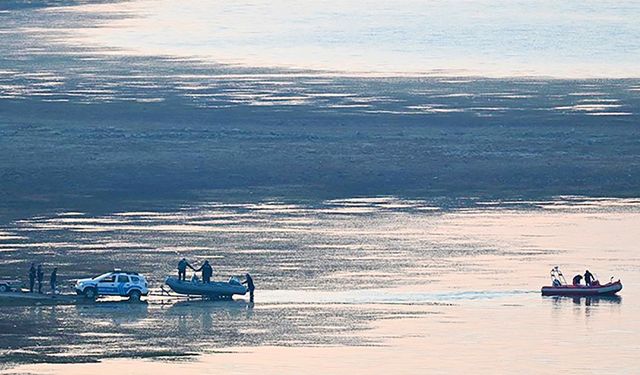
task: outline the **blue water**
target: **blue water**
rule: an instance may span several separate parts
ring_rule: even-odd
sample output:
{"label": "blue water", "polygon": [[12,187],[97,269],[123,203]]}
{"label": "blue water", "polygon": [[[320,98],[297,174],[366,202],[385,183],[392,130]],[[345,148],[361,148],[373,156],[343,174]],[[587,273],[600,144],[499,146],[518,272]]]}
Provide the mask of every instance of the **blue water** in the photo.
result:
{"label": "blue water", "polygon": [[[30,261],[59,267],[60,288],[72,293],[73,280],[117,267],[137,270],[148,276],[154,293],[182,255],[197,264],[209,258],[215,266],[216,280],[251,271],[258,285],[255,306],[242,300],[220,305],[152,299],[148,305],[106,302],[88,306],[0,306],[0,367],[39,362],[88,362],[103,358],[197,355],[239,346],[254,354],[261,346],[290,348],[305,370],[309,362],[297,349],[308,346],[314,358],[323,354],[316,346],[367,347],[338,366],[342,373],[365,372],[363,352],[400,373],[525,372],[552,366],[560,371],[637,373],[638,255],[640,152],[639,3],[627,1],[466,1],[270,2],[44,0],[0,2],[0,276],[23,280]],[[608,300],[544,298],[537,294],[555,264],[570,274],[589,268],[607,280],[611,275],[624,280],[623,298]],[[212,362],[247,366],[285,373],[271,356],[236,356],[222,362],[215,353]],[[46,365],[17,372],[40,373],[51,369]],[[617,342],[616,352],[602,349],[607,342]],[[102,372],[97,364],[86,372]]]}

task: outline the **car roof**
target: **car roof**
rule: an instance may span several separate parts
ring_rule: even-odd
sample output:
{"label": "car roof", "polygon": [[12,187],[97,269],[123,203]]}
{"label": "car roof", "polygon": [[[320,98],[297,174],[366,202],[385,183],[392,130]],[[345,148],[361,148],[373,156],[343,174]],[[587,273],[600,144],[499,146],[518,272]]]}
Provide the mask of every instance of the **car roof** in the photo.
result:
{"label": "car roof", "polygon": [[127,275],[142,276],[137,273],[138,272],[133,272],[127,271],[115,270],[117,271],[113,271],[112,274],[123,274]]}
{"label": "car roof", "polygon": [[110,275],[117,276],[121,275],[134,276],[142,278],[144,278],[144,276],[134,272],[116,271],[115,272],[111,272],[107,274]]}

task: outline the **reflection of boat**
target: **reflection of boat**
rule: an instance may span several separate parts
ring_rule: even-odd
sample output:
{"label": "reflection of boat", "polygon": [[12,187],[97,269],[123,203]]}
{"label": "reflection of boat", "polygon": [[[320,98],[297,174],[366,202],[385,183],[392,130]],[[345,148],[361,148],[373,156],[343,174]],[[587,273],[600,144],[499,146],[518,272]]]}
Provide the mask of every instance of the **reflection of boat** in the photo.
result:
{"label": "reflection of boat", "polygon": [[558,267],[555,267],[551,270],[552,286],[546,286],[541,288],[542,295],[549,296],[586,296],[611,296],[623,289],[620,280],[601,285],[600,283],[596,281],[591,285],[568,285]]}
{"label": "reflection of boat", "polygon": [[582,304],[583,299],[586,306],[597,305],[602,303],[607,304],[621,304],[622,298],[617,295],[604,295],[600,296],[589,296],[581,297],[575,296],[571,297],[574,304]]}
{"label": "reflection of boat", "polygon": [[208,312],[219,312],[221,311],[234,313],[252,309],[253,308],[253,304],[243,299],[229,300],[225,300],[212,303],[209,301],[201,299],[193,299],[176,302],[170,305],[169,312],[181,314],[187,313]]}
{"label": "reflection of boat", "polygon": [[181,281],[174,277],[167,277],[165,284],[169,286],[173,291],[179,294],[188,295],[201,296],[209,298],[230,298],[234,295],[243,295],[247,293],[247,288],[234,278],[230,279],[228,282],[215,282],[203,283],[195,281]]}

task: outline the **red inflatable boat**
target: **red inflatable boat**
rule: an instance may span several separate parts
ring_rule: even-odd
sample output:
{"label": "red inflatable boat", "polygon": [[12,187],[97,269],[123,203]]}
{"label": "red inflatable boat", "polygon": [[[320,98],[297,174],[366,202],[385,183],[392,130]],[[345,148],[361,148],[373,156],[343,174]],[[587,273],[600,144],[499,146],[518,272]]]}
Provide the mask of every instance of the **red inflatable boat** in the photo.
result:
{"label": "red inflatable boat", "polygon": [[576,286],[572,285],[550,286],[542,287],[542,295],[549,296],[557,295],[558,296],[610,296],[615,294],[622,289],[622,285],[619,279],[618,281],[609,283],[602,285],[596,285],[588,286],[580,285]]}
{"label": "red inflatable boat", "polygon": [[582,285],[568,285],[558,267],[554,267],[551,271],[552,286],[545,286],[541,288],[542,295],[547,296],[611,296],[622,290],[622,284],[620,280],[616,281],[612,281],[606,284],[601,284],[596,280],[590,286]]}

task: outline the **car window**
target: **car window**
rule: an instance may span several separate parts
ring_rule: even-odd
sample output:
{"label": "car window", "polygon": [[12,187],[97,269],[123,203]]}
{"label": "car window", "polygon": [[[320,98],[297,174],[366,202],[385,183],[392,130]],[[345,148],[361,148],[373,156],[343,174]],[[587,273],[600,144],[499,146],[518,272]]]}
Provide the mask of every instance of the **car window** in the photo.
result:
{"label": "car window", "polygon": [[115,281],[115,276],[111,275],[106,277],[99,281],[102,283],[111,283]]}
{"label": "car window", "polygon": [[118,283],[128,283],[129,281],[129,280],[128,276],[123,275],[119,275],[118,278]]}
{"label": "car window", "polygon": [[139,278],[135,276],[132,276],[131,279],[133,283],[137,283],[139,282]]}

